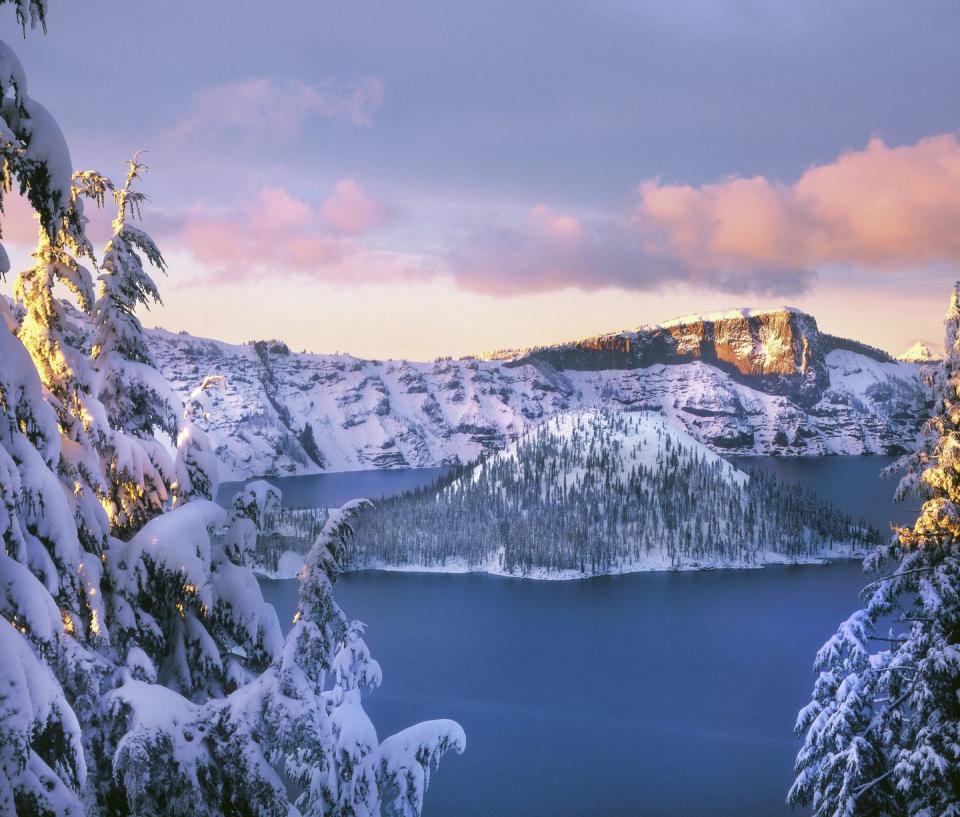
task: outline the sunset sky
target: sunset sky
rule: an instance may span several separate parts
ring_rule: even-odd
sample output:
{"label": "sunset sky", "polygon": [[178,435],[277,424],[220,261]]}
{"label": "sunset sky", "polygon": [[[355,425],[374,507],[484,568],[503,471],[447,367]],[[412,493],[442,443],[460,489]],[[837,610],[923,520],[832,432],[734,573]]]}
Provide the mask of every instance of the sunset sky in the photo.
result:
{"label": "sunset sky", "polygon": [[[26,65],[32,95],[52,110],[72,147],[74,164],[121,176],[123,161],[138,149],[149,149],[145,219],[171,264],[160,284],[165,303],[143,322],[233,341],[279,336],[294,348],[414,359],[557,341],[710,309],[790,303],[814,313],[822,328],[900,352],[919,338],[938,343],[950,284],[960,275],[960,4],[950,1],[677,2],[464,0],[197,3],[150,0],[51,1],[50,34],[19,37],[12,15],[5,15],[6,37]],[[12,204],[4,238],[16,266],[27,258],[33,226]],[[92,233],[102,238],[108,216],[94,215]]]}

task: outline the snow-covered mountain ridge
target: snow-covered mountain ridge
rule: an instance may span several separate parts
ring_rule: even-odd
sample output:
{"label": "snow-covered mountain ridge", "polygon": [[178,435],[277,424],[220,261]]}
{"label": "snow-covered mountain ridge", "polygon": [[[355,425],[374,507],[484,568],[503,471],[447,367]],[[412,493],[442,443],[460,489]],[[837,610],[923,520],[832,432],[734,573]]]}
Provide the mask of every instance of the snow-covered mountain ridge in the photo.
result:
{"label": "snow-covered mountain ridge", "polygon": [[228,478],[467,462],[506,445],[533,426],[562,411],[596,407],[661,411],[676,425],[717,452],[794,455],[896,453],[913,448],[930,400],[921,364],[898,362],[880,350],[820,332],[813,317],[792,308],[689,317],[667,323],[491,359],[441,359],[431,362],[365,360],[348,355],[293,353],[280,341],[267,341],[238,345],[151,329],[150,345],[165,375],[185,397],[208,375],[223,375],[227,385],[214,399],[210,431]]}

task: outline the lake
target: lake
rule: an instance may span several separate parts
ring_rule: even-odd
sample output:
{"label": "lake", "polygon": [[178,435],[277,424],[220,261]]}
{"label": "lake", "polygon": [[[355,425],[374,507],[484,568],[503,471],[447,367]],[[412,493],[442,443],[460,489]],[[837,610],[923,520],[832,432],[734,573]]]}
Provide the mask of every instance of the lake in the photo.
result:
{"label": "lake", "polygon": [[[336,507],[354,498],[363,497],[373,500],[395,495],[429,485],[449,471],[448,467],[388,469],[327,473],[300,476],[263,477],[281,490],[284,506],[297,508]],[[245,483],[235,481],[222,483],[218,490],[217,501],[225,507]]]}
{"label": "lake", "polygon": [[729,458],[737,467],[745,470],[760,469],[788,483],[799,484],[817,492],[825,499],[857,518],[862,517],[881,531],[887,531],[891,522],[902,525],[914,521],[920,504],[912,498],[900,503],[893,503],[892,498],[900,476],[881,478],[880,472],[900,458],[889,456],[852,456],[782,457],[762,456]]}
{"label": "lake", "polygon": [[[367,640],[384,670],[384,685],[364,698],[381,738],[415,721],[435,717],[454,717],[467,731],[468,747],[463,757],[448,756],[433,779],[424,810],[425,817],[734,817],[796,814],[783,805],[799,740],[791,733],[797,710],[807,702],[813,683],[812,662],[816,650],[857,606],[857,593],[867,580],[857,563],[822,566],[769,567],[761,570],[638,574],[563,582],[542,582],[477,575],[398,574],[369,571],[345,575],[337,585],[337,598],[347,615],[369,624]],[[890,507],[894,483],[875,477],[890,457],[801,459],[755,458],[749,464],[820,491],[849,512],[879,524],[910,512]],[[261,586],[286,624],[295,606],[296,582],[264,580]]]}

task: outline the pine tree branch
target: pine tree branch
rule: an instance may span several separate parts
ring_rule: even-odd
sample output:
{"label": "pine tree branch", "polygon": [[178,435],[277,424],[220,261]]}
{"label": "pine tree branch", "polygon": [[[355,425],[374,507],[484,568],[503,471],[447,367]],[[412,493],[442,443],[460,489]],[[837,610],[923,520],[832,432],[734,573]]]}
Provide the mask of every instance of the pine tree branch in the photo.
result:
{"label": "pine tree branch", "polygon": [[927,572],[931,572],[935,570],[935,566],[915,568],[891,574],[869,583],[861,590],[861,595],[871,588],[881,584],[887,581],[911,574]]}
{"label": "pine tree branch", "polygon": [[896,768],[892,768],[876,778],[858,787],[853,794],[853,798],[856,800],[872,788],[893,774]]}
{"label": "pine tree branch", "polygon": [[[914,682],[899,696],[884,709],[882,714],[885,714],[897,708],[908,699],[913,691]],[[864,733],[864,737],[870,734],[881,722],[879,713],[871,721]]]}

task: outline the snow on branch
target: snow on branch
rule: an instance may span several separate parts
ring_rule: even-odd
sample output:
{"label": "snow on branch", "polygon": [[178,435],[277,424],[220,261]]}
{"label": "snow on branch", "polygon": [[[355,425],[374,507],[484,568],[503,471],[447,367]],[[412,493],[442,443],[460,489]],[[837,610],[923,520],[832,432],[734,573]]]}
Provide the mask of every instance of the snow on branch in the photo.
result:
{"label": "snow on branch", "polygon": [[439,719],[419,723],[385,739],[380,746],[380,766],[378,781],[386,806],[386,813],[392,817],[419,817],[422,811],[424,795],[429,785],[430,773],[437,768],[442,757],[451,749],[462,755],[466,748],[466,735],[461,726],[452,720]]}

